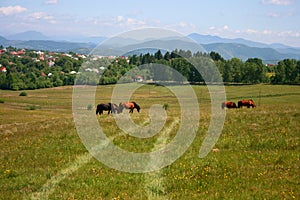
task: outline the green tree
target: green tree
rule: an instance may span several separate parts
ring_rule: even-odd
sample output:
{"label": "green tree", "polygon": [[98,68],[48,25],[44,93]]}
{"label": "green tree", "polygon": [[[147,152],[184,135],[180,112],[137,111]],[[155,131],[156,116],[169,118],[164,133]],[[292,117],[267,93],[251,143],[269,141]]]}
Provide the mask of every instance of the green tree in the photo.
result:
{"label": "green tree", "polygon": [[233,80],[233,76],[232,78],[233,73],[233,69],[231,64],[228,62],[224,62],[226,61],[222,62],[221,63],[221,64],[224,63],[224,70],[222,74],[223,78],[223,81],[226,82],[232,82]]}
{"label": "green tree", "polygon": [[163,59],[163,56],[160,50],[159,50],[154,54],[154,58],[157,60],[159,60]]}
{"label": "green tree", "polygon": [[71,60],[66,60],[66,62],[62,64],[64,65],[62,67],[64,72],[68,73],[73,70],[73,62],[69,61]]}
{"label": "green tree", "polygon": [[221,61],[222,62],[226,60],[218,53],[213,51],[211,52],[210,53],[210,57],[215,61]]}
{"label": "green tree", "polygon": [[183,76],[183,77],[175,75],[174,76],[175,81],[179,81],[180,82],[185,81],[181,78],[185,77],[188,80],[190,72],[190,64],[186,59],[182,58],[176,58],[171,60],[171,67],[177,71]]}
{"label": "green tree", "polygon": [[242,82],[245,83],[252,83],[250,84],[256,83],[255,75],[256,69],[257,67],[255,63],[251,62],[246,62],[242,71]]}
{"label": "green tree", "polygon": [[262,61],[261,59],[257,58],[249,58],[245,63],[245,68],[246,72],[248,70],[247,75],[249,77],[244,77],[244,78],[249,80],[246,82],[255,83],[259,83],[266,82],[267,79],[266,74],[265,66]]}
{"label": "green tree", "polygon": [[232,69],[232,81],[237,83],[242,82],[242,69],[244,68],[244,64],[241,59],[236,58],[232,58],[232,59],[228,61],[228,62]]}

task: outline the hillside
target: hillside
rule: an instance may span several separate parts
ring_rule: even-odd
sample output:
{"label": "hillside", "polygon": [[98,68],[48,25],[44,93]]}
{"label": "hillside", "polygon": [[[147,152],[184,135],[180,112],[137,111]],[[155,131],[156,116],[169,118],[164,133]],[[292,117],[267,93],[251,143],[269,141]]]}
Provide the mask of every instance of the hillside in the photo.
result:
{"label": "hillside", "polygon": [[232,43],[217,43],[215,44],[207,44],[203,45],[205,49],[209,52],[214,51],[219,53],[226,59],[230,59],[234,57],[235,57],[239,58],[243,60],[247,60],[249,58],[259,58],[263,60],[264,61],[272,62],[276,62],[283,59],[290,58],[300,59],[300,55],[295,54],[291,53],[281,53],[274,49],[270,48],[266,48],[250,47],[242,44]]}
{"label": "hillside", "polygon": [[[72,41],[58,40],[48,40],[49,38],[41,33],[33,31],[29,31],[23,33],[12,35],[8,39],[0,36],[0,45],[5,47],[12,46],[18,48],[22,48],[51,51],[64,52],[74,52],[88,54],[100,43],[104,41],[103,45],[95,51],[93,52],[102,55],[126,55],[130,52],[139,52],[139,49],[153,49],[153,48],[171,51],[177,48],[178,49],[191,50],[192,52],[199,51],[204,51],[209,52],[214,51],[219,53],[226,59],[230,59],[234,57],[244,60],[255,57],[261,59],[265,62],[271,63],[275,63],[280,60],[287,58],[300,60],[300,49],[280,44],[266,44],[243,39],[242,38],[232,39],[222,38],[217,36],[205,35],[194,33],[187,36],[191,39],[181,38],[164,38],[148,40],[138,40],[127,38],[116,37],[108,39],[104,37],[84,37],[73,39]],[[201,44],[199,47],[196,43]]]}

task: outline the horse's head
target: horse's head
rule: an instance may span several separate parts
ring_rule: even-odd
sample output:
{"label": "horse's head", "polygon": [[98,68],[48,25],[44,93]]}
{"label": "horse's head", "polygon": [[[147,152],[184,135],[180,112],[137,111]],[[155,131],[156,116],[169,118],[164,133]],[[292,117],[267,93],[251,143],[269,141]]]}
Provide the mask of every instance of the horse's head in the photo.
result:
{"label": "horse's head", "polygon": [[250,98],[249,102],[252,107],[255,108],[256,106],[253,100],[251,99]]}
{"label": "horse's head", "polygon": [[134,105],[134,109],[135,107],[138,112],[140,111],[140,107],[136,102],[132,102]]}
{"label": "horse's head", "polygon": [[140,106],[137,106],[136,108],[139,113],[140,110]]}

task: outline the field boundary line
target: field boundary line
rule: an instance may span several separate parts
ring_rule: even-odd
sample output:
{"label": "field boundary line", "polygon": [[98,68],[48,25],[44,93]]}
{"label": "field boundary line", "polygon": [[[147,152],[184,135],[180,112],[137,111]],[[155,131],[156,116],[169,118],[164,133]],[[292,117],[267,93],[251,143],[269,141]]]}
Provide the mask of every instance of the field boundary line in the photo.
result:
{"label": "field boundary line", "polygon": [[[144,187],[145,190],[149,199],[166,199],[165,196],[165,191],[164,187],[163,180],[164,179],[161,173],[162,168],[161,170],[152,172],[149,172],[144,175],[145,178]],[[171,125],[166,128],[157,139],[152,148],[151,151],[153,151],[157,150],[161,148],[166,144],[168,139],[170,138],[169,135],[174,128],[179,122],[179,118],[175,118],[175,119],[171,124]],[[154,158],[150,158],[148,165],[158,165],[161,163],[157,163],[156,159]]]}
{"label": "field boundary line", "polygon": [[[38,192],[35,192],[30,195],[29,199],[33,200],[48,199],[49,195],[50,195],[54,192],[57,185],[59,183],[67,177],[89,162],[94,157],[88,152],[76,157],[75,162],[73,162],[66,168],[65,168],[55,175],[50,178],[41,188]],[[112,141],[117,137],[127,134],[125,133],[120,133],[118,134],[108,138]],[[100,148],[104,148],[108,143],[103,143],[105,144],[99,144]],[[95,147],[98,151],[99,150],[99,146]],[[25,198],[23,199],[27,199],[29,198]]]}
{"label": "field boundary line", "polygon": [[[77,156],[75,160],[67,167],[63,169],[58,173],[50,178],[38,191],[30,194],[28,198],[32,200],[43,199],[48,199],[51,194],[55,191],[57,185],[62,181],[80,168],[84,165],[88,163],[94,157],[88,152],[81,155]],[[153,172],[148,176],[150,177],[146,176],[145,187],[147,192],[150,199],[157,198],[157,195],[153,193],[153,190],[150,191],[150,188],[159,191],[163,191],[163,186],[160,172]],[[170,126],[165,129],[161,135],[156,141],[152,150],[152,151],[157,149],[166,144],[168,138],[168,135],[179,122],[177,117],[171,124]],[[108,138],[112,141],[116,138],[128,134],[123,132],[120,133]],[[109,143],[103,143],[98,146],[94,147],[99,151],[99,147],[102,148],[106,147]],[[149,162],[149,164],[153,164],[152,159]],[[148,123],[148,121],[141,123],[144,124]],[[24,199],[29,199],[25,197]]]}

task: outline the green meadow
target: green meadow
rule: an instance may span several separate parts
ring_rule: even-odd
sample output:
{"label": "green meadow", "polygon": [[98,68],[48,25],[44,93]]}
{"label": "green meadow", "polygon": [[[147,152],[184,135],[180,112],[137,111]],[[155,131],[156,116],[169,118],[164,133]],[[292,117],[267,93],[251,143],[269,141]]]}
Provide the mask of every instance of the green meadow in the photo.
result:
{"label": "green meadow", "polygon": [[[196,137],[185,153],[172,164],[158,171],[143,173],[131,173],[119,171],[108,167],[100,162],[89,154],[76,131],[72,113],[72,96],[73,88],[69,86],[46,89],[26,90],[27,95],[20,96],[21,91],[0,90],[0,199],[186,199],[300,199],[300,86],[278,85],[259,85],[225,86],[227,100],[236,102],[241,99],[253,99],[257,106],[256,108],[226,109],[226,117],[222,134],[210,153],[205,158],[199,158],[199,151],[209,126],[211,113],[211,101],[206,86],[193,86],[198,99],[200,111],[200,119]],[[134,123],[144,126],[151,123],[148,111],[153,104],[167,105],[167,119],[161,131],[151,138],[136,138],[125,133],[118,127],[113,116],[105,114],[97,117],[99,124],[107,136],[114,144],[127,151],[134,152],[148,152],[161,148],[174,138],[180,124],[180,106],[176,97],[167,87],[150,85],[144,85],[133,92],[132,99],[141,106],[140,114],[135,111],[130,115]],[[84,108],[95,114],[95,106],[99,103],[106,103],[110,101],[114,85],[98,86],[94,101]],[[172,87],[187,87],[185,86],[168,86]],[[163,141],[159,141],[163,137]]]}

